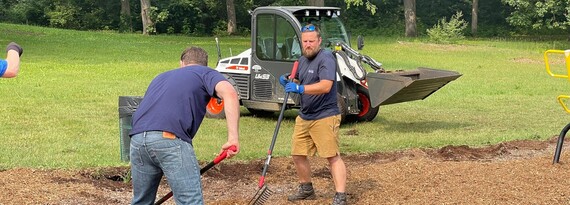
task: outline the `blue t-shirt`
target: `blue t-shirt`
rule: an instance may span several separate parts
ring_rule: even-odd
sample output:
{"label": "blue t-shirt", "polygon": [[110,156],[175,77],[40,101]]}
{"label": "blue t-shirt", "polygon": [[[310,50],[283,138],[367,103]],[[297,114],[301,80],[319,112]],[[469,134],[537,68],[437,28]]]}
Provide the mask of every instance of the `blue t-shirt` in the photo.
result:
{"label": "blue t-shirt", "polygon": [[8,62],[6,60],[0,59],[0,77],[2,77],[6,71],[7,70],[7,66]]}
{"label": "blue t-shirt", "polygon": [[337,106],[337,94],[336,71],[336,64],[335,59],[331,52],[322,48],[314,59],[310,60],[303,56],[299,60],[299,64],[298,71],[295,78],[299,79],[301,85],[307,85],[316,83],[322,80],[330,80],[334,82],[329,93],[322,94],[318,95],[302,94],[301,99],[300,118],[307,120],[315,120],[340,114],[340,112]]}
{"label": "blue t-shirt", "polygon": [[164,72],[153,79],[148,88],[142,101],[132,117],[133,125],[130,135],[132,135],[147,131],[167,131],[172,133],[186,142],[191,143],[206,113],[206,107],[211,97],[215,95],[215,87],[217,83],[226,80],[219,72],[208,67],[204,66],[193,65]]}

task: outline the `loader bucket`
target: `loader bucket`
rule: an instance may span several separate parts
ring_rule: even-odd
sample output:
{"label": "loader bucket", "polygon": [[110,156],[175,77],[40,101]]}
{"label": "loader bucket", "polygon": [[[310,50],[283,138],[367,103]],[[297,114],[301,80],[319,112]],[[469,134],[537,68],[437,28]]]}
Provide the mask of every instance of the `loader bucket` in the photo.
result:
{"label": "loader bucket", "polygon": [[462,75],[458,72],[419,67],[414,70],[399,71],[382,73],[368,73],[367,77],[370,99],[372,106],[376,107],[380,105],[385,105],[417,100],[424,99],[444,86],[448,83],[460,77]]}

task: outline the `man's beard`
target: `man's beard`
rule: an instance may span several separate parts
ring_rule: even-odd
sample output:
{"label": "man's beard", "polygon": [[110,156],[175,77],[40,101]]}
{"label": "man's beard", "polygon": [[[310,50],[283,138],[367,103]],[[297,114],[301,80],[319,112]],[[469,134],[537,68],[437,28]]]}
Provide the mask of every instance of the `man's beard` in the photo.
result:
{"label": "man's beard", "polygon": [[315,48],[311,50],[307,49],[303,49],[303,57],[304,55],[307,59],[311,60],[314,59],[319,52],[320,50],[320,48],[316,47],[318,48]]}

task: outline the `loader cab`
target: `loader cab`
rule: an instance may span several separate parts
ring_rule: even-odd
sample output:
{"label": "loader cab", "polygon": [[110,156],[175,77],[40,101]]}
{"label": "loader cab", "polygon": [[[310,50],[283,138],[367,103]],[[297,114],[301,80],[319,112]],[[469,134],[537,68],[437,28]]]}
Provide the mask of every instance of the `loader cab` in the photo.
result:
{"label": "loader cab", "polygon": [[[349,38],[344,26],[338,17],[340,14],[340,9],[335,7],[311,7],[304,6],[300,7],[261,7],[256,9],[252,12],[251,41],[251,74],[249,95],[249,99],[242,99],[242,103],[247,107],[256,107],[263,110],[278,111],[285,95],[283,87],[279,85],[278,79],[282,74],[290,72],[294,62],[300,58],[302,54],[301,37],[301,27],[310,23],[318,26],[321,31],[322,43],[321,47],[327,49],[331,49],[335,42],[342,41],[349,44]],[[294,107],[298,105],[298,98],[293,97],[288,100],[288,106]]]}
{"label": "loader cab", "polygon": [[308,24],[313,24],[319,27],[323,41],[321,47],[327,49],[331,49],[335,42],[341,41],[350,45],[349,37],[344,26],[339,18],[340,12],[339,8],[331,7],[264,7],[256,9],[253,13],[252,28],[252,46],[255,55],[259,60],[274,61],[295,61],[301,56],[300,31],[301,27]]}

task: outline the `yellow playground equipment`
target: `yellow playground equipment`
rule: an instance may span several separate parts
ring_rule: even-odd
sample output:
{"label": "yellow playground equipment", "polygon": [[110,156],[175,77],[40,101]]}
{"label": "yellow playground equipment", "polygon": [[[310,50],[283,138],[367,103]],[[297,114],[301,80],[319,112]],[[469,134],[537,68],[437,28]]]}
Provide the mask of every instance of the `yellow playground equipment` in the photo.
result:
{"label": "yellow playground equipment", "polygon": [[[544,53],[544,57],[547,73],[551,76],[557,78],[565,78],[570,81],[569,75],[570,73],[570,50],[548,50]],[[566,68],[566,73],[565,75],[552,72],[548,58],[549,55],[557,55],[561,54],[565,56],[564,57]],[[554,157],[553,163],[558,163],[560,156],[564,140],[565,135],[570,129],[570,122],[562,130],[559,136],[557,145]],[[566,99],[570,99],[570,95],[560,95],[556,98],[566,112],[570,114],[570,110],[564,101]]]}

